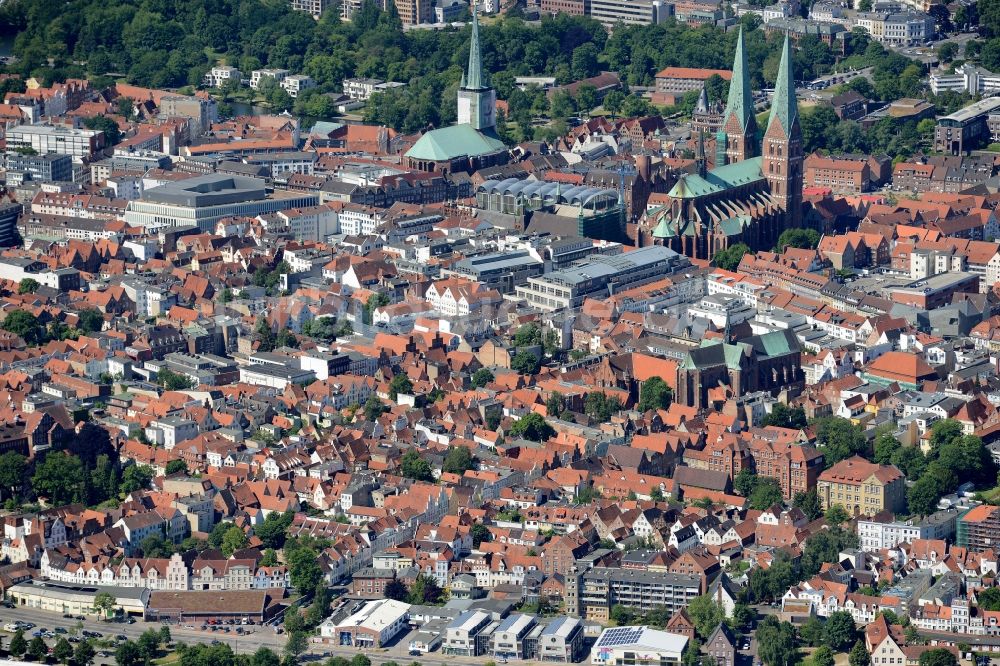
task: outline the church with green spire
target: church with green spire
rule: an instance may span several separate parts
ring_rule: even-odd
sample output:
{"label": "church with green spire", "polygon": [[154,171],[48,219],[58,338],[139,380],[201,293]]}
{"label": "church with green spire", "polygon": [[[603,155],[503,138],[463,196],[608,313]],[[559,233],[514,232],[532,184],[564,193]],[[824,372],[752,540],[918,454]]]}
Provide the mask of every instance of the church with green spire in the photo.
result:
{"label": "church with green spire", "polygon": [[468,65],[457,94],[457,122],[454,126],[430,130],[424,133],[405,155],[407,166],[413,169],[443,173],[464,172],[470,173],[482,168],[506,163],[509,159],[509,153],[505,145],[496,135],[496,92],[489,84],[486,74],[483,70],[479,35],[478,12],[473,2],[471,37]]}
{"label": "church with green spire", "polygon": [[785,39],[767,128],[761,133],[755,114],[742,29],[738,38],[729,93],[721,127],[716,134],[714,168],[707,169],[703,135],[698,138],[697,169],[695,173],[682,174],[668,194],[664,205],[648,213],[641,225],[640,244],[663,244],[688,257],[711,261],[715,254],[741,242],[755,250],[773,248],[783,230],[800,226],[802,217],[803,155],[789,39]]}

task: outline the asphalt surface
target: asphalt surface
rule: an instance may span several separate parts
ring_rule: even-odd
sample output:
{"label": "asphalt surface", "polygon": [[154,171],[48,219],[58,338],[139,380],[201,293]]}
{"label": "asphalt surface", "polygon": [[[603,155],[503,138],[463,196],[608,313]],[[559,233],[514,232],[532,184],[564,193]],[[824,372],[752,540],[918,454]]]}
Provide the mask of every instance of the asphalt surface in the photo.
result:
{"label": "asphalt surface", "polygon": [[[374,666],[390,661],[405,665],[416,662],[424,666],[452,666],[456,664],[480,665],[493,658],[489,656],[467,657],[442,654],[438,651],[426,655],[412,656],[408,655],[409,633],[401,635],[390,647],[375,649],[359,649],[334,645],[312,644],[307,652],[300,657],[300,661],[316,661],[335,656],[351,657],[360,653],[369,657]],[[262,647],[269,647],[281,656],[286,638],[286,634],[276,634],[273,628],[254,625],[243,627],[249,633],[241,636],[234,633],[235,627],[230,627],[230,633],[200,630],[200,623],[191,625],[168,624],[174,642],[192,644],[216,641],[230,645],[236,653],[251,653]],[[32,622],[37,626],[25,634],[29,641],[33,630],[44,629],[53,630],[58,627],[74,630],[81,622],[70,618],[63,618],[61,614],[19,607],[14,609],[0,608],[0,627],[12,621]],[[163,625],[158,622],[137,621],[133,624],[88,619],[82,622],[84,630],[103,633],[103,640],[113,639],[116,635],[123,635],[130,639],[136,639],[149,628],[158,629]],[[114,664],[114,648],[100,648],[95,646],[95,650],[107,650],[112,656],[94,659],[96,664]],[[518,666],[543,663],[517,660]],[[0,634],[7,642],[12,634],[0,630]],[[58,641],[58,637],[45,640],[51,647]]]}

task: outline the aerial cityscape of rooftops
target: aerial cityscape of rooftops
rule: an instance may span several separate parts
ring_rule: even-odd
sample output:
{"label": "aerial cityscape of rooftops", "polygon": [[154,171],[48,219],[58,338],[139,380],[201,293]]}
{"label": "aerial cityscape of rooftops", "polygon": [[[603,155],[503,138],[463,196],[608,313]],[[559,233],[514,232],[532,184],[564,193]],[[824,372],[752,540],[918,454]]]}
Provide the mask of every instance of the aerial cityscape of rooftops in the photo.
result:
{"label": "aerial cityscape of rooftops", "polygon": [[268,0],[0,0],[0,659],[75,666],[421,666],[565,663],[595,666],[984,666],[1000,658],[1000,0]]}

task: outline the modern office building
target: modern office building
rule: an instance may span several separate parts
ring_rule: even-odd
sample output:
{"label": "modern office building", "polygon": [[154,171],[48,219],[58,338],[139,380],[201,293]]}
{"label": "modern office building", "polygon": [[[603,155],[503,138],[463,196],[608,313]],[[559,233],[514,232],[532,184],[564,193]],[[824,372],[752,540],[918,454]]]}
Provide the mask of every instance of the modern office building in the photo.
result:
{"label": "modern office building", "polygon": [[6,136],[6,145],[8,150],[31,149],[40,155],[51,154],[68,155],[75,158],[91,157],[105,148],[105,138],[103,132],[99,130],[78,129],[60,125],[40,124],[18,126],[9,130]]}
{"label": "modern office building", "polygon": [[533,631],[531,636],[538,632],[536,648],[529,656],[541,661],[573,663],[579,661],[583,653],[585,639],[582,622],[578,618],[562,617],[556,617],[538,631]]}
{"label": "modern office building", "polygon": [[503,660],[516,659],[523,659],[528,656],[525,650],[525,640],[536,624],[536,616],[517,613],[510,615],[501,622],[492,635],[492,650],[494,658]]}
{"label": "modern office building", "polygon": [[456,275],[470,278],[480,283],[487,289],[495,289],[501,293],[512,293],[518,285],[522,285],[535,276],[542,276],[545,264],[526,250],[516,252],[492,253],[464,258],[455,264],[451,270],[442,270],[443,276]]}
{"label": "modern office building", "polygon": [[690,263],[685,257],[664,246],[650,246],[620,255],[610,256],[601,255],[579,265],[537,277],[529,277],[527,285],[516,287],[516,294],[533,306],[546,311],[577,307],[587,298],[603,299],[622,291],[661,279],[668,274]]}
{"label": "modern office building", "polygon": [[195,225],[203,232],[211,233],[216,222],[226,217],[254,217],[260,214],[318,205],[318,198],[316,194],[282,191],[268,194],[263,180],[232,175],[210,174],[171,183],[147,190],[139,200],[129,202],[125,215],[127,223],[151,229]]}
{"label": "modern office building", "polygon": [[490,625],[492,618],[489,613],[479,610],[470,610],[464,612],[448,624],[445,633],[442,649],[443,654],[467,656],[478,656],[482,654],[481,648],[481,641],[477,641],[477,637]]}
{"label": "modern office building", "polygon": [[24,207],[20,203],[12,202],[0,203],[0,247],[9,247],[18,246],[21,241],[17,225]]}
{"label": "modern office building", "polygon": [[974,96],[978,94],[989,95],[1000,91],[1000,74],[994,73],[970,63],[966,63],[955,69],[954,74],[934,74],[929,77],[929,86],[933,94],[937,95],[947,91],[970,94]]}
{"label": "modern office building", "polygon": [[934,150],[953,155],[958,155],[979,147],[989,139],[988,117],[1000,111],[1000,98],[990,97],[969,105],[951,114],[938,118],[934,134]]}
{"label": "modern office building", "polygon": [[73,169],[72,156],[67,154],[47,154],[31,155],[14,152],[10,152],[5,155],[5,165],[8,185],[17,184],[12,182],[12,177],[21,182],[25,180],[44,181],[73,181]]}
{"label": "modern office building", "polygon": [[673,16],[673,4],[659,0],[589,0],[589,15],[607,28],[613,28],[618,22],[628,25],[646,25],[665,22],[669,18]]}

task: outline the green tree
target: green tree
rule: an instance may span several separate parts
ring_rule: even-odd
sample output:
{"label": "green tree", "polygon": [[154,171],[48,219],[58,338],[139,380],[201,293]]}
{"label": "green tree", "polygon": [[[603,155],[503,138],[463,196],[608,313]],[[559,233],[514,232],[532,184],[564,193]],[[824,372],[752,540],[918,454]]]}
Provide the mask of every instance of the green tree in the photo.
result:
{"label": "green tree", "polygon": [[653,376],[646,380],[642,385],[640,391],[640,399],[637,407],[638,411],[645,412],[650,410],[665,409],[669,407],[672,400],[673,394],[672,390],[660,376]]}
{"label": "green tree", "polygon": [[449,473],[461,475],[468,470],[473,469],[473,458],[469,449],[463,446],[450,447],[443,462],[443,471]]}
{"label": "green tree", "polygon": [[1000,588],[994,587],[989,587],[977,593],[978,607],[982,610],[995,611],[1000,610]]}
{"label": "green tree", "polygon": [[78,502],[85,502],[87,498],[88,473],[79,457],[62,451],[50,451],[41,462],[36,464],[34,474],[31,479],[31,487],[37,495],[47,497],[50,503],[55,506]]}
{"label": "green tree", "polygon": [[714,265],[724,270],[732,271],[736,271],[744,255],[751,252],[749,246],[743,243],[738,243],[715,253],[713,260]]}
{"label": "green tree", "polygon": [[748,499],[752,508],[760,510],[764,510],[775,504],[781,505],[783,502],[783,493],[780,484],[778,480],[770,477],[758,477],[753,489]]}
{"label": "green tree", "polygon": [[839,504],[833,504],[826,512],[825,517],[827,524],[831,526],[838,526],[850,520],[850,516],[844,508]]}
{"label": "green tree", "polygon": [[18,294],[34,294],[41,286],[39,282],[32,278],[24,278],[19,282],[18,289]]}
{"label": "green tree", "polygon": [[153,469],[145,465],[132,464],[124,468],[122,476],[122,482],[120,488],[121,492],[128,494],[139,490],[148,489],[152,481],[153,475]]}
{"label": "green tree", "polygon": [[696,597],[690,601],[687,610],[689,616],[699,636],[704,639],[708,638],[711,634],[726,619],[725,610],[707,594]]}
{"label": "green tree", "polygon": [[766,414],[762,420],[762,426],[765,427],[773,426],[787,428],[800,429],[806,427],[807,421],[803,407],[789,408],[786,404],[778,402],[774,405],[770,413]]}
{"label": "green tree", "polygon": [[605,97],[602,104],[604,109],[614,118],[621,111],[625,98],[624,94],[618,90],[611,90]]}
{"label": "green tree", "polygon": [[822,645],[812,654],[812,662],[813,666],[834,666],[835,660],[834,651],[827,645]]}
{"label": "green tree", "polygon": [[600,391],[592,391],[587,394],[585,398],[585,413],[596,421],[601,422],[609,421],[613,414],[621,410],[622,405],[619,399],[613,397],[609,398],[606,394]]}
{"label": "green tree", "polygon": [[296,658],[307,650],[309,645],[308,636],[305,632],[297,631],[289,634],[284,647],[284,650],[286,654]]}
{"label": "green tree", "polygon": [[867,444],[864,434],[860,427],[843,418],[832,416],[818,419],[813,424],[816,433],[817,445],[823,450],[825,463],[828,468],[841,461],[856,455],[860,455],[866,452]]}
{"label": "green tree", "polygon": [[413,388],[412,382],[406,374],[401,373],[394,376],[390,383],[389,396],[394,402],[398,401],[399,394],[412,394]]}
{"label": "green tree", "polygon": [[517,438],[522,438],[537,442],[541,442],[546,440],[555,435],[555,430],[545,420],[541,415],[535,412],[532,412],[517,420],[510,428],[510,436]]}
{"label": "green tree", "polygon": [[103,329],[105,322],[104,314],[99,310],[92,308],[86,308],[78,312],[78,327],[85,332],[98,332]]}
{"label": "green tree", "polygon": [[407,602],[412,604],[435,605],[441,603],[443,596],[443,592],[434,578],[425,574],[420,573],[409,588]]}
{"label": "green tree", "polygon": [[902,446],[899,441],[888,432],[880,432],[875,439],[873,449],[873,462],[884,465],[891,464],[894,455]]}
{"label": "green tree", "polygon": [[68,665],[73,656],[73,647],[66,638],[60,637],[53,648],[52,656],[60,663]]}
{"label": "green tree", "polygon": [[317,553],[310,548],[298,548],[287,556],[290,582],[295,589],[299,591],[315,590],[323,578],[323,572],[317,560]]}
{"label": "green tree", "polygon": [[196,387],[196,382],[185,375],[174,372],[168,368],[161,368],[156,375],[156,383],[170,391],[180,391],[189,390]]}
{"label": "green tree", "polygon": [[752,469],[745,467],[735,476],[733,483],[733,489],[743,497],[749,497],[753,490],[757,482],[757,476]]}
{"label": "green tree", "polygon": [[405,601],[409,593],[408,589],[404,582],[401,579],[394,577],[386,583],[382,594],[387,598],[399,601]]}
{"label": "green tree", "polygon": [[266,647],[259,647],[253,654],[250,659],[250,666],[279,666],[280,662],[278,655],[274,653],[274,651]]}
{"label": "green tree", "polygon": [[107,618],[115,610],[116,604],[116,599],[109,593],[105,592],[101,592],[95,595],[93,603],[93,608],[103,618]]}
{"label": "green tree", "polygon": [[954,654],[949,650],[942,648],[934,648],[922,653],[919,658],[919,666],[957,666],[957,660]]}
{"label": "green tree", "polygon": [[494,381],[495,377],[493,373],[487,368],[479,368],[472,374],[471,383],[472,388],[481,388]]}
{"label": "green tree", "polygon": [[16,657],[22,657],[27,652],[28,646],[27,642],[24,636],[24,629],[17,629],[8,646],[8,650],[10,654]]}
{"label": "green tree", "polygon": [[222,553],[228,558],[236,551],[247,547],[248,543],[248,539],[246,534],[243,529],[237,526],[233,526],[227,530],[223,538],[221,546]]}
{"label": "green tree", "polygon": [[40,324],[37,318],[29,312],[18,309],[10,310],[2,324],[3,329],[20,337],[29,345],[34,346],[44,342],[44,329]]}
{"label": "green tree", "polygon": [[44,639],[39,636],[36,636],[29,642],[26,654],[27,657],[36,662],[44,662],[48,653],[48,649]]}
{"label": "green tree", "polygon": [[117,145],[121,139],[121,132],[116,121],[112,118],[102,115],[97,115],[83,120],[84,127],[91,130],[97,130],[103,132],[105,140],[107,145],[112,146]]}
{"label": "green tree", "polygon": [[433,476],[432,470],[429,463],[421,457],[419,453],[414,449],[409,449],[403,456],[401,460],[401,472],[404,477],[419,481],[433,481]]}
{"label": "green tree", "polygon": [[127,640],[119,645],[115,653],[115,659],[117,666],[140,666],[145,663],[145,658],[138,644],[130,640]]}
{"label": "green tree", "polygon": [[270,324],[265,317],[261,317],[258,322],[255,328],[255,332],[259,339],[258,351],[269,352],[274,350],[276,345],[276,339]]}
{"label": "green tree", "polygon": [[16,495],[23,485],[28,462],[24,456],[15,451],[8,451],[0,456],[0,489],[9,490],[12,497]]}
{"label": "green tree", "polygon": [[808,491],[796,493],[793,499],[793,507],[801,509],[809,520],[814,520],[823,514],[817,491],[814,487]]}
{"label": "green tree", "polygon": [[813,647],[817,647],[822,644],[824,629],[823,622],[814,616],[810,616],[799,628],[799,635],[801,640],[808,646]]}
{"label": "green tree", "polygon": [[188,469],[187,464],[184,460],[176,459],[168,462],[165,468],[165,473],[168,475],[179,473],[187,473]]}
{"label": "green tree", "polygon": [[516,347],[534,346],[542,344],[542,337],[541,330],[537,324],[533,323],[528,323],[519,327],[512,338],[512,344]]}
{"label": "green tree", "polygon": [[870,654],[866,648],[863,640],[856,641],[849,654],[849,666],[870,666],[871,662],[871,658]]}
{"label": "green tree", "polygon": [[858,640],[858,633],[852,616],[849,611],[837,611],[830,614],[824,626],[824,640],[826,645],[838,652],[844,651]]}
{"label": "green tree", "polygon": [[73,656],[73,661],[76,666],[88,666],[93,660],[95,656],[95,651],[90,641],[88,640],[83,640],[76,645]]}
{"label": "green tree", "polygon": [[780,253],[789,247],[803,249],[815,249],[818,245],[820,240],[820,236],[818,232],[812,229],[798,228],[785,230],[779,237],[777,246]]}
{"label": "green tree", "polygon": [[275,338],[275,348],[287,347],[290,348],[298,348],[299,344],[298,340],[294,333],[289,328],[285,327],[278,332]]}
{"label": "green tree", "polygon": [[856,534],[846,531],[838,526],[813,534],[806,542],[801,561],[801,573],[803,577],[808,578],[818,573],[824,563],[837,561],[841,551],[858,547],[858,538]]}
{"label": "green tree", "polygon": [[376,421],[388,408],[383,405],[381,401],[375,393],[371,393],[365,403],[363,410],[364,415],[366,420],[370,422]]}
{"label": "green tree", "polygon": [[798,662],[798,652],[795,642],[795,629],[789,622],[779,622],[772,616],[767,616],[759,624],[756,635],[758,643],[758,655],[766,666],[792,666]]}
{"label": "green tree", "polygon": [[528,351],[518,351],[512,359],[510,365],[512,370],[525,375],[533,375],[537,373],[540,367],[539,359],[535,355]]}
{"label": "green tree", "polygon": [[492,535],[488,527],[482,523],[477,522],[470,527],[470,535],[473,541],[473,547],[477,548],[484,542],[490,542],[492,539]]}

